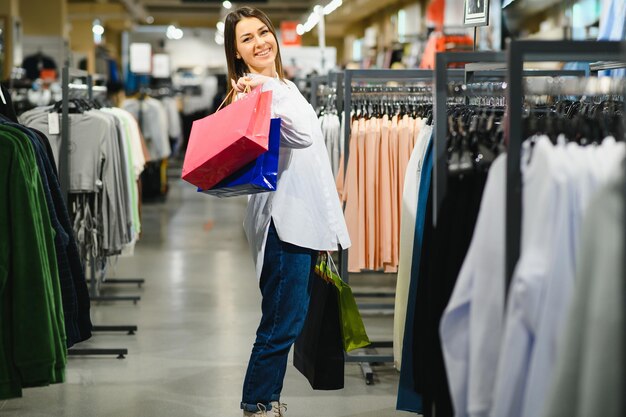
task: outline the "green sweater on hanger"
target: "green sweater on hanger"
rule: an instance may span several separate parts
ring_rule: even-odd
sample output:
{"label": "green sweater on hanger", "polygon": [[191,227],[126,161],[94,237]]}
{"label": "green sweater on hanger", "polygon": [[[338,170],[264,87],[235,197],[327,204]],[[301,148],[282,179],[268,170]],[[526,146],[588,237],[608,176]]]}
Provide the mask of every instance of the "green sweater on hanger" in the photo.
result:
{"label": "green sweater on hanger", "polygon": [[43,194],[43,186],[33,149],[27,137],[15,129],[2,126],[0,130],[0,228],[0,399],[21,396],[21,387],[39,386],[63,381],[66,359],[65,334],[62,305],[52,226]]}

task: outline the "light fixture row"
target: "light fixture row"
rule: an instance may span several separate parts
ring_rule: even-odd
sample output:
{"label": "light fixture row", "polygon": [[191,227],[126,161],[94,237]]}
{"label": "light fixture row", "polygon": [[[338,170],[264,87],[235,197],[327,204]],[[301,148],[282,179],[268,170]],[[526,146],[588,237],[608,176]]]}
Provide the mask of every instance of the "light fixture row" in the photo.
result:
{"label": "light fixture row", "polygon": [[304,24],[298,24],[296,30],[299,36],[310,31],[318,24],[320,20],[322,15],[328,15],[332,13],[342,5],[343,1],[341,0],[333,0],[325,6],[317,5],[314,7],[313,11],[309,16],[307,20]]}
{"label": "light fixture row", "polygon": [[173,25],[169,25],[166,32],[167,39],[178,40],[182,39],[184,34],[182,30]]}

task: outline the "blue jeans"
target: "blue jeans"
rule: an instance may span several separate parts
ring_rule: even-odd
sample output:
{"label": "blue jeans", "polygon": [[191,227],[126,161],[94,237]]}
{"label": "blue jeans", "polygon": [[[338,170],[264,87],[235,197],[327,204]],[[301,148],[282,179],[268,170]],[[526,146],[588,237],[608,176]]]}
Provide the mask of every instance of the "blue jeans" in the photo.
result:
{"label": "blue jeans", "polygon": [[272,401],[279,401],[287,365],[289,351],[303,327],[309,304],[309,279],[313,272],[318,252],[280,241],[272,221],[269,229],[264,256],[264,262],[260,280],[260,288],[262,296],[262,317],[257,332],[243,387],[242,409],[249,411],[257,411],[257,404],[261,403],[270,411]]}

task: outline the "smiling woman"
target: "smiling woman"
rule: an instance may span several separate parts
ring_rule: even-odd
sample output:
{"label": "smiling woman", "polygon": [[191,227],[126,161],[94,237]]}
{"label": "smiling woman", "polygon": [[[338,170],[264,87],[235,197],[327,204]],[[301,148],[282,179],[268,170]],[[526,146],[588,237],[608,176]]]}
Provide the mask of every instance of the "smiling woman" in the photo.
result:
{"label": "smiling woman", "polygon": [[237,48],[237,59],[242,59],[248,66],[252,72],[262,74],[271,77],[276,76],[276,69],[275,62],[277,47],[277,41],[273,34],[263,22],[256,18],[245,18],[238,23],[236,28]]}
{"label": "smiling woman", "polygon": [[[260,10],[247,7],[242,7],[230,13],[226,18],[224,34],[224,44],[228,68],[228,75],[230,80],[238,81],[249,73],[264,75],[272,78],[277,76],[283,81],[284,73],[275,29],[268,17]],[[243,91],[245,86],[242,82],[235,90]]]}
{"label": "smiling woman", "polygon": [[308,288],[319,251],[337,250],[340,244],[344,249],[351,245],[341,207],[336,191],[332,171],[319,121],[314,110],[291,81],[284,79],[279,47],[273,25],[264,13],[256,9],[245,7],[231,12],[225,19],[224,36],[228,70],[233,90],[242,94],[248,85],[272,92],[272,116],[281,119],[278,177],[276,191],[250,195],[244,226],[253,255],[262,298],[262,315],[245,377],[241,405],[245,416],[284,416],[285,408],[281,396],[289,352],[296,338],[301,332],[309,306]]}

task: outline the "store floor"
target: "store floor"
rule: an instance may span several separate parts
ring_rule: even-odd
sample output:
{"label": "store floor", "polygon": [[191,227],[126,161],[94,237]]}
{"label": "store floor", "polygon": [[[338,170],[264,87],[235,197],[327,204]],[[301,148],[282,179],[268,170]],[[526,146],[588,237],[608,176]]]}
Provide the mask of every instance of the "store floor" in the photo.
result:
{"label": "store floor", "polygon": [[[94,324],[103,325],[137,324],[139,329],[135,335],[107,333],[96,335],[80,347],[108,348],[125,347],[130,351],[123,361],[112,357],[69,357],[65,384],[25,390],[23,398],[0,403],[0,417],[195,417],[242,416],[239,407],[241,386],[260,313],[260,296],[249,251],[241,225],[246,199],[218,199],[196,193],[191,186],[173,178],[167,202],[145,205],[143,209],[143,236],[132,258],[120,258],[109,272],[109,277],[142,277],[146,279],[145,287],[121,286],[107,290],[107,294],[142,295],[137,306],[129,302],[98,303],[92,306]],[[345,389],[338,391],[313,391],[306,380],[293,366],[290,359],[282,400],[288,404],[288,417],[388,417],[410,415],[395,410],[399,373],[390,366],[375,367],[375,384],[366,386],[359,365],[346,363]],[[391,340],[392,315],[364,317],[370,337],[375,340]]]}

